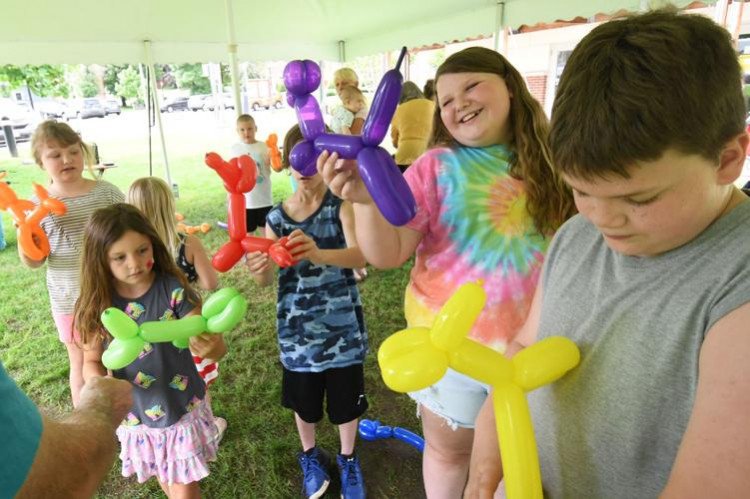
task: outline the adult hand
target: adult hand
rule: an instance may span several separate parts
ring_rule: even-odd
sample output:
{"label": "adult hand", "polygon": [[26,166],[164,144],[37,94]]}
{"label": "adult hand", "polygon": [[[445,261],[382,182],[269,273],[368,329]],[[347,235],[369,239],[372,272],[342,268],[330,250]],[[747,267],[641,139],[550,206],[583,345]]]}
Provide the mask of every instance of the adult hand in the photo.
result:
{"label": "adult hand", "polygon": [[288,237],[287,245],[290,249],[290,253],[295,260],[299,260],[306,259],[313,263],[317,264],[321,263],[320,258],[320,250],[314,240],[299,229],[295,229]]}
{"label": "adult hand", "polygon": [[350,201],[354,203],[371,204],[373,201],[359,174],[356,161],[352,160],[340,160],[337,153],[330,154],[324,150],[317,159],[317,168],[324,181],[334,195],[342,199]]}
{"label": "adult hand", "polygon": [[260,276],[270,269],[270,263],[271,261],[268,254],[257,251],[246,254],[246,264],[249,270],[252,274]]}
{"label": "adult hand", "polygon": [[107,416],[113,427],[116,427],[123,419],[132,405],[131,384],[125,381],[109,377],[95,376],[88,380],[81,391],[77,411],[93,411]]}

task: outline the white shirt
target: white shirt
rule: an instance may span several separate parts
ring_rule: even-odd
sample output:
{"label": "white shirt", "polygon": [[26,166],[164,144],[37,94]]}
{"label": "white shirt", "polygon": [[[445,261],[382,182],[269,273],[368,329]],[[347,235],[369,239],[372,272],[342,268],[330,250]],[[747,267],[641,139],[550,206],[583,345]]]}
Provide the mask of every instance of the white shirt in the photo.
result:
{"label": "white shirt", "polygon": [[272,190],[270,176],[271,174],[269,152],[267,145],[263,142],[258,141],[252,144],[240,143],[234,144],[231,149],[230,156],[233,158],[248,154],[255,162],[257,166],[257,177],[255,186],[250,192],[245,193],[246,207],[248,209],[261,208],[273,205]]}

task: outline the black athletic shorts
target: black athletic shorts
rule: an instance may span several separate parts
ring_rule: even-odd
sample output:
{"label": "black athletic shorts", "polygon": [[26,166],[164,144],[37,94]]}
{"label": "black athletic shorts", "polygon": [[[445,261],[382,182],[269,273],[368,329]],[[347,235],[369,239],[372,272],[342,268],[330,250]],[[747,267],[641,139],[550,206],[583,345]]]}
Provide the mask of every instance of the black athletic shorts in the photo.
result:
{"label": "black athletic shorts", "polygon": [[[250,208],[246,209],[246,216],[247,232],[250,233],[254,232],[257,228],[261,228],[262,232],[264,231],[266,223],[266,217],[272,208],[270,205],[266,207],[258,208]],[[264,232],[260,236],[264,238]]]}
{"label": "black athletic shorts", "polygon": [[321,420],[323,416],[323,400],[326,399],[326,410],[330,422],[337,425],[349,422],[361,416],[369,406],[364,391],[363,364],[356,364],[348,367],[330,369],[320,372],[295,372],[283,368],[282,391],[281,401],[282,406],[294,410],[304,422],[315,423]]}

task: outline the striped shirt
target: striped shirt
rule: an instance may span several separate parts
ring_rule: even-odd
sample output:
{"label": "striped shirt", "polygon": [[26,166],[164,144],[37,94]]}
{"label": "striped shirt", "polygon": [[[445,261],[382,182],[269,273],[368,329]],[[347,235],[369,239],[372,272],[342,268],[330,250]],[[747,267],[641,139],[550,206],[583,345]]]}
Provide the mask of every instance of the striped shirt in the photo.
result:
{"label": "striped shirt", "polygon": [[[40,222],[41,227],[48,237],[51,249],[47,261],[47,271],[46,280],[52,311],[58,314],[72,314],[80,291],[80,258],[83,246],[83,235],[89,217],[96,210],[124,200],[124,195],[117,187],[100,179],[89,192],[80,196],[58,198],[68,207],[64,216],[49,215]],[[38,199],[34,196],[31,201],[38,205]]]}

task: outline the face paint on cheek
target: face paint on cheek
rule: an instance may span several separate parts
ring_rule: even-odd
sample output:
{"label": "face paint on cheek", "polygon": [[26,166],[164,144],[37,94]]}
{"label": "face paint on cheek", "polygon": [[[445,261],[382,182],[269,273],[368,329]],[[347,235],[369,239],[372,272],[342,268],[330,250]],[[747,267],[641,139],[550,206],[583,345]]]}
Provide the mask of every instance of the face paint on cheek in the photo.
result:
{"label": "face paint on cheek", "polygon": [[149,271],[151,270],[154,264],[155,263],[151,260],[148,260],[146,264]]}

